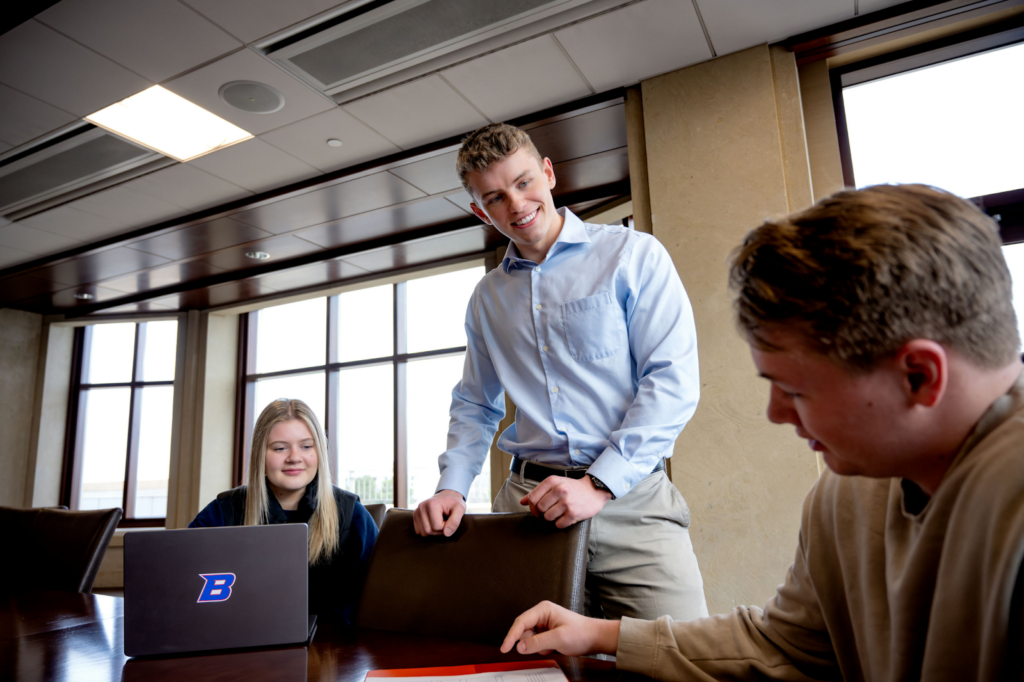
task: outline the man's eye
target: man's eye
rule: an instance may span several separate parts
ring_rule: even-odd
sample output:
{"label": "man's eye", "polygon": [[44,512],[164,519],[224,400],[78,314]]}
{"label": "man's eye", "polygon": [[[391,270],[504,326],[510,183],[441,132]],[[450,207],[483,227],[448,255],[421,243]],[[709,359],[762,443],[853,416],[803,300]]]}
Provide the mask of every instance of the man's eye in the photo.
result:
{"label": "man's eye", "polygon": [[520,188],[525,188],[530,182],[530,180],[523,180],[519,185]]}
{"label": "man's eye", "polygon": [[495,195],[490,198],[487,202],[490,206],[490,204],[494,204],[501,199],[502,199],[502,195]]}

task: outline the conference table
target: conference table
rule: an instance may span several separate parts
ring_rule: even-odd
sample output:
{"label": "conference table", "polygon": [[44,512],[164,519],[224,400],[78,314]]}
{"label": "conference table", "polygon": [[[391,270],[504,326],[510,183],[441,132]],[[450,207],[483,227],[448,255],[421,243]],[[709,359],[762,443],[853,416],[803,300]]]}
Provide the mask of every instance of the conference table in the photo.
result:
{"label": "conference table", "polygon": [[123,651],[123,598],[62,592],[31,592],[0,597],[0,680],[37,681],[87,681],[181,680],[195,682],[210,680],[288,680],[362,682],[368,671],[378,669],[413,668],[551,659],[556,661],[571,682],[620,682],[637,677],[616,670],[613,662],[557,655],[527,657],[515,654],[501,654],[495,645],[343,627],[327,623],[318,625],[311,645],[152,659],[127,659]]}

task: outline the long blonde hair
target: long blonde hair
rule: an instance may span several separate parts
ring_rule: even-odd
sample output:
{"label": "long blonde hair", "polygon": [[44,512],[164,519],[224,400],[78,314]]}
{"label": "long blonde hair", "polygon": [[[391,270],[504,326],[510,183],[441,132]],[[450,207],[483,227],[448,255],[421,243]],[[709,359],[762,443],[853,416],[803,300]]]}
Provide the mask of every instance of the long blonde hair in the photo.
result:
{"label": "long blonde hair", "polygon": [[295,399],[278,399],[267,405],[260,415],[254,428],[249,464],[244,525],[261,525],[267,523],[269,510],[265,466],[266,452],[271,430],[278,423],[297,419],[306,425],[314,439],[318,459],[316,507],[309,521],[309,549],[308,560],[311,565],[327,560],[337,551],[339,530],[337,506],[334,497],[331,481],[326,437],[316,417],[305,402]]}

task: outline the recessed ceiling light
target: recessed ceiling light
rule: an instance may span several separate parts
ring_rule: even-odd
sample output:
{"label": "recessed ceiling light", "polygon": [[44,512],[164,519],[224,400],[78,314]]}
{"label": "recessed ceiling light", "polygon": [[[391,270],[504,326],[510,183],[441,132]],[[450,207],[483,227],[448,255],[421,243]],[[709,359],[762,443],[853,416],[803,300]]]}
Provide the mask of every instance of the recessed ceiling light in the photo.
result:
{"label": "recessed ceiling light", "polygon": [[328,139],[326,143],[327,143],[328,146],[335,147],[339,147],[343,146],[343,142],[341,140],[335,139]]}
{"label": "recessed ceiling light", "polygon": [[266,252],[258,251],[253,252],[246,252],[245,255],[247,257],[256,260],[266,260],[271,258],[270,254]]}
{"label": "recessed ceiling light", "polygon": [[183,162],[251,138],[251,134],[160,86],[154,86],[133,96],[86,117],[89,122]]}
{"label": "recessed ceiling light", "polygon": [[90,300],[94,298],[93,294],[86,293],[78,293],[74,294],[74,298],[81,300]]}

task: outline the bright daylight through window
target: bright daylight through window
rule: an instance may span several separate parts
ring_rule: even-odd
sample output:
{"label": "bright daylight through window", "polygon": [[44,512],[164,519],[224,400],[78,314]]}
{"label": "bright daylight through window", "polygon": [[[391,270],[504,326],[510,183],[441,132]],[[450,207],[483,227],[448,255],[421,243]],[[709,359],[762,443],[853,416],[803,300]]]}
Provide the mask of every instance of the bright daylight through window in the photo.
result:
{"label": "bright daylight through window", "polygon": [[78,330],[81,346],[81,370],[77,404],[78,427],[75,431],[69,507],[82,510],[123,507],[125,519],[161,519],[166,515],[177,337],[177,321],[92,325]]}
{"label": "bright daylight through window", "polygon": [[[884,183],[923,183],[937,186],[969,199],[1024,188],[1024,79],[1024,43],[1020,43],[845,87],[843,94],[854,176],[858,187]],[[1014,282],[1014,303],[1023,338],[1024,332],[1024,244],[1009,244],[1003,248]]]}
{"label": "bright daylight through window", "polygon": [[[432,494],[439,477],[437,458],[445,449],[452,389],[461,378],[466,344],[464,317],[470,295],[485,270],[480,266],[394,284],[372,286],[330,297],[277,306],[250,313],[249,330],[254,357],[249,357],[247,378],[249,402],[246,406],[248,429],[268,402],[283,397],[302,399],[310,405],[327,431],[336,484],[359,495],[363,503],[401,504],[410,508]],[[471,488],[468,506],[471,511],[490,511],[490,469],[487,462]]]}

